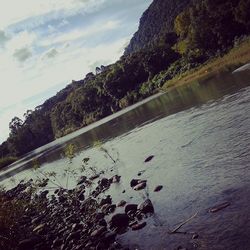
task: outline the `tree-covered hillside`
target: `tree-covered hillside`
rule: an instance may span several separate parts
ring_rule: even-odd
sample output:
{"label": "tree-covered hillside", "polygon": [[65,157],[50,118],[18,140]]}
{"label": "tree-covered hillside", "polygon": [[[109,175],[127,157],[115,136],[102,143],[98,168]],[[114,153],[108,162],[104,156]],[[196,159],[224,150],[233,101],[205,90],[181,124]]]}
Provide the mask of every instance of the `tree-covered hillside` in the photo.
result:
{"label": "tree-covered hillside", "polygon": [[26,111],[24,122],[16,116],[10,123],[10,136],[0,147],[0,153],[2,157],[11,156],[20,156],[55,139],[98,120],[140,100],[154,93],[168,80],[183,72],[195,67],[216,56],[225,54],[239,40],[250,33],[250,0],[202,0],[191,3],[185,0],[155,0],[149,8],[143,15],[138,32],[134,35],[126,52],[117,62],[111,65],[97,67],[96,72],[87,74],[84,80],[74,81],[65,88],[39,106],[33,111]]}
{"label": "tree-covered hillside", "polygon": [[170,42],[175,37],[174,30],[174,21],[177,15],[185,9],[191,2],[191,0],[155,0],[143,14],[140,20],[139,28],[132,38],[129,44],[125,50],[125,55],[130,54],[145,48],[151,47],[160,43]]}

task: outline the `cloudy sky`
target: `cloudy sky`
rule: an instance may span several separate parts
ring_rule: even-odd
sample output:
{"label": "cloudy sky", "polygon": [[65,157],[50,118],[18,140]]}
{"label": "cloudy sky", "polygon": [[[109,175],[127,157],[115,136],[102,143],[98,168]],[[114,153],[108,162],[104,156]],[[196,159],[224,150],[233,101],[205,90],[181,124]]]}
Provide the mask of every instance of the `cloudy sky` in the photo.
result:
{"label": "cloudy sky", "polygon": [[8,125],[11,119],[15,116],[21,117],[27,109],[33,109],[73,80],[82,79],[90,71],[102,64],[106,65],[116,61],[122,54],[131,37],[138,27],[139,19],[144,10],[149,6],[152,0],[21,0],[0,0],[0,143],[7,138],[9,132]]}

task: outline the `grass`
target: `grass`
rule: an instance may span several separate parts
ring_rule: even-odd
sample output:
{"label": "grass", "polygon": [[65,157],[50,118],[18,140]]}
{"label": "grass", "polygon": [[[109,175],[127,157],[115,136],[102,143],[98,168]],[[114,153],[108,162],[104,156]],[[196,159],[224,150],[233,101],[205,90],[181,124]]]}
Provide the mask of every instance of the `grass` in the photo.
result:
{"label": "grass", "polygon": [[10,156],[8,157],[4,157],[0,159],[0,170],[16,161],[17,160],[19,159],[16,157]]}
{"label": "grass", "polygon": [[245,64],[246,63],[250,62],[250,39],[249,37],[232,49],[226,54],[222,57],[218,57],[211,59],[201,66],[198,67],[179,75],[168,81],[163,85],[162,90],[165,91],[171,88],[181,85],[190,83],[194,81],[215,73],[220,71],[225,67],[229,68],[233,70]]}

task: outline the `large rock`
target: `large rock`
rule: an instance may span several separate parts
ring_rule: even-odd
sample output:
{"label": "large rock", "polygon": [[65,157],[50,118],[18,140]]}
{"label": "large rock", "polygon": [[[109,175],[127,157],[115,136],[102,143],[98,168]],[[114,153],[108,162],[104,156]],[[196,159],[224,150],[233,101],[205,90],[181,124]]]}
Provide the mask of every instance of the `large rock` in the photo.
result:
{"label": "large rock", "polygon": [[126,215],[129,211],[131,211],[135,212],[137,209],[138,205],[136,204],[127,204],[125,207],[125,211]]}
{"label": "large rock", "polygon": [[111,227],[120,228],[126,228],[128,226],[129,222],[129,218],[127,214],[117,214],[113,215],[110,221],[110,223],[109,221]]}
{"label": "large rock", "polygon": [[148,199],[138,205],[137,209],[143,213],[154,213],[154,208],[152,203],[150,199]]}

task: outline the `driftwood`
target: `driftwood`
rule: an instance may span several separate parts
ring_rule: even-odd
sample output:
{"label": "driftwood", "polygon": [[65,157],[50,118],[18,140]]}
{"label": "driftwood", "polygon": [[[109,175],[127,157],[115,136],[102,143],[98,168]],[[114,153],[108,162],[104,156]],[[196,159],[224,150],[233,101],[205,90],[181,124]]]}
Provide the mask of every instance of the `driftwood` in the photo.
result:
{"label": "driftwood", "polygon": [[180,224],[174,229],[171,231],[169,231],[169,234],[179,233],[177,231],[184,225],[190,221],[197,216],[198,212],[196,212],[196,213],[186,220]]}

